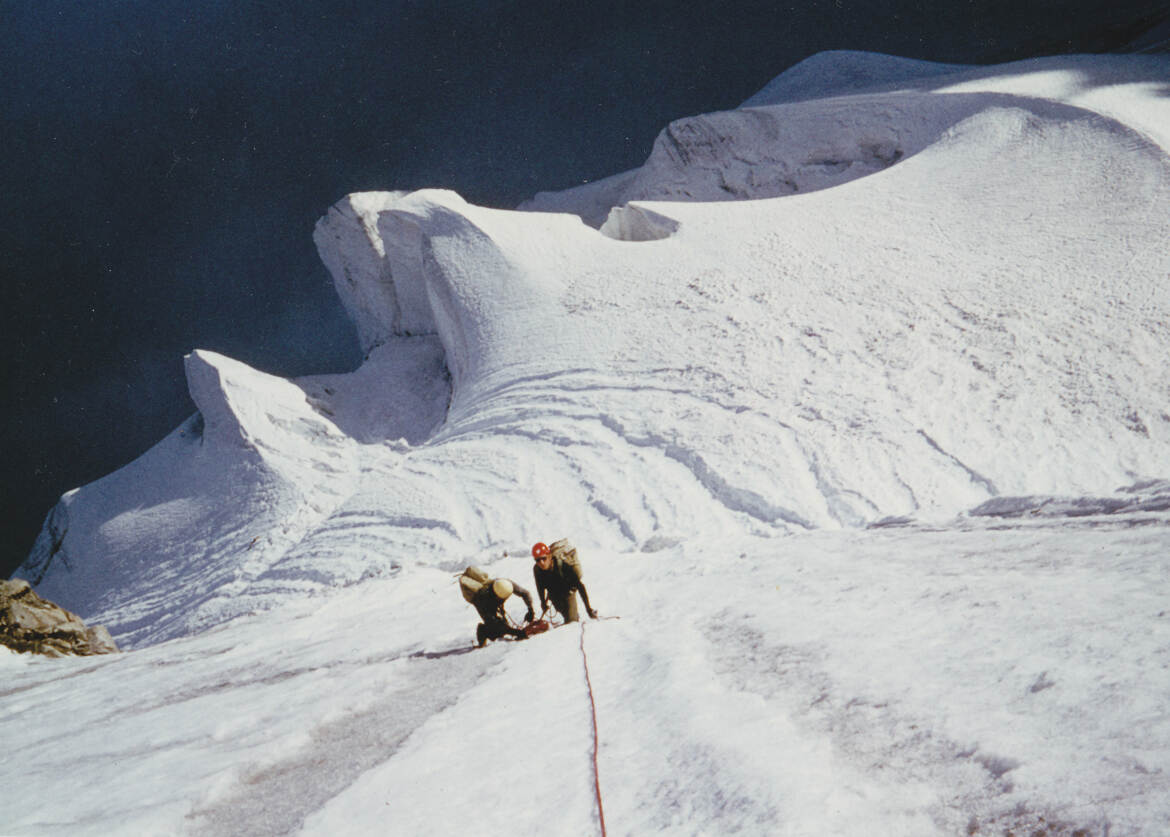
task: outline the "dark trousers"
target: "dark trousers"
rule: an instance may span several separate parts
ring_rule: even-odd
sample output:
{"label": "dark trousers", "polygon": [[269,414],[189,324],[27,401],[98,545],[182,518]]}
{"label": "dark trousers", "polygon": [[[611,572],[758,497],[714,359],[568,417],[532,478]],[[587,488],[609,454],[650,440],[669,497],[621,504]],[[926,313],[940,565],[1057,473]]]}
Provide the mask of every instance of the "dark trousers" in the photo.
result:
{"label": "dark trousers", "polygon": [[579,621],[577,594],[577,590],[571,590],[561,596],[555,596],[550,594],[549,599],[556,611],[561,614],[564,619],[565,623],[575,622]]}
{"label": "dark trousers", "polygon": [[510,626],[504,619],[495,618],[486,620],[477,626],[477,641],[481,646],[488,640],[496,640],[508,635],[519,637],[524,637],[524,632]]}

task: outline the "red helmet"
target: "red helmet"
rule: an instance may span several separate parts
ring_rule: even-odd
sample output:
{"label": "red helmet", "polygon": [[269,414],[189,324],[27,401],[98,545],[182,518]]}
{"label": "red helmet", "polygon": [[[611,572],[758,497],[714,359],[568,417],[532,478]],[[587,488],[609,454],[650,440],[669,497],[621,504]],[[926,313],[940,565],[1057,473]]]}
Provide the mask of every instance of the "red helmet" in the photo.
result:
{"label": "red helmet", "polygon": [[532,548],[532,555],[534,559],[538,559],[550,556],[550,551],[548,546],[542,542],[537,542]]}

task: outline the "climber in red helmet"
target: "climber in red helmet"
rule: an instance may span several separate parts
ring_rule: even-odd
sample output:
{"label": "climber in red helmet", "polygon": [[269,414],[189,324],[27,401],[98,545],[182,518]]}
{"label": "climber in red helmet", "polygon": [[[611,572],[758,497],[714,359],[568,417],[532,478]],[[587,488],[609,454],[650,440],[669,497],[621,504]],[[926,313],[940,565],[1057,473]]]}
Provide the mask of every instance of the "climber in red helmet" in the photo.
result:
{"label": "climber in red helmet", "polygon": [[[542,618],[548,612],[550,602],[566,623],[579,621],[576,593],[579,593],[589,616],[596,619],[598,614],[590,605],[587,591],[581,579],[580,565],[576,558],[576,550],[564,542],[566,549],[555,551],[541,541],[531,547],[534,560],[533,572],[542,609]],[[557,542],[553,546],[558,546],[563,542]]]}

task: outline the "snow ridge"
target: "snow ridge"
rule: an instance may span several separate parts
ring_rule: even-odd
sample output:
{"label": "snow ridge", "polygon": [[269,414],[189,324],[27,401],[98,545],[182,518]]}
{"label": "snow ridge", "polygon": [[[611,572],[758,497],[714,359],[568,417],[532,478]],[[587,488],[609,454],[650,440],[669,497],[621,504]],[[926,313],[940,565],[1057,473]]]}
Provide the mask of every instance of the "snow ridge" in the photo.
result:
{"label": "snow ridge", "polygon": [[[411,562],[447,566],[451,557],[504,549],[516,532],[539,526],[588,533],[595,546],[626,549],[728,527],[763,534],[953,517],[998,495],[1101,493],[1170,472],[1170,420],[1164,409],[1167,255],[1136,243],[1156,239],[1170,194],[1170,163],[1141,93],[1152,64],[1144,57],[1025,62],[995,71],[843,53],[816,57],[781,76],[741,110],[680,120],[665,129],[643,167],[595,191],[574,190],[581,214],[491,211],[444,190],[351,194],[322,217],[313,235],[368,356],[356,373],[285,382],[204,351],[188,358],[188,377],[203,427],[199,446],[171,439],[126,470],[64,499],[25,569],[73,609],[122,631],[121,642],[175,636],[283,597],[396,574]],[[164,589],[135,569],[145,560],[179,569],[199,554],[199,590]],[[162,470],[173,502],[144,501],[129,475]],[[624,200],[598,231],[583,223],[599,195]],[[240,518],[201,536],[227,496],[236,497]],[[198,601],[195,617],[150,617]],[[1083,82],[1090,75],[1108,80],[1107,95]]]}
{"label": "snow ridge", "polygon": [[[367,355],[353,372],[285,381],[208,351],[185,362],[198,413],[133,464],[61,498],[22,572],[51,598],[112,629],[127,653],[97,660],[37,660],[0,652],[0,737],[23,757],[0,763],[3,833],[585,834],[605,827],[631,834],[1162,834],[1170,817],[1170,626],[1165,558],[1170,542],[1170,309],[1165,219],[1170,216],[1170,58],[1083,56],[971,69],[838,52],[804,61],[736,112],[698,116],[669,125],[643,168],[531,202],[523,212],[483,209],[446,190],[348,195],[319,222],[314,236]],[[475,616],[458,595],[454,575],[471,562],[528,586],[531,542],[568,535],[583,552],[591,602],[612,618],[474,650]],[[556,770],[500,771],[501,760],[533,754]],[[37,779],[68,774],[71,793]]]}

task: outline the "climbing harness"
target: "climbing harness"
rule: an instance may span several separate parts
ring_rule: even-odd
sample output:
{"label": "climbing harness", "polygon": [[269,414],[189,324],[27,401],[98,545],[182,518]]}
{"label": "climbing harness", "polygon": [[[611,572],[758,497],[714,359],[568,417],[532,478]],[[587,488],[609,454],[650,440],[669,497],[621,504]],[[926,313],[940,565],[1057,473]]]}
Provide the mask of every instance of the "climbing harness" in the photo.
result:
{"label": "climbing harness", "polygon": [[585,680],[590,704],[593,741],[592,757],[595,796],[601,837],[606,837],[606,829],[600,784],[598,760],[599,742],[596,707],[585,648],[585,623],[581,622],[580,647],[583,663]]}

